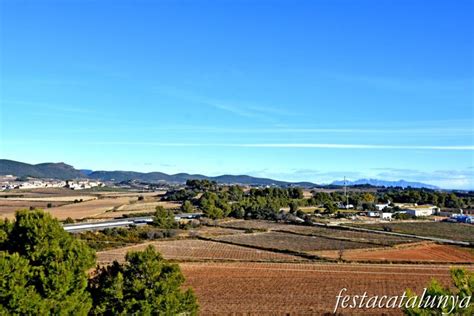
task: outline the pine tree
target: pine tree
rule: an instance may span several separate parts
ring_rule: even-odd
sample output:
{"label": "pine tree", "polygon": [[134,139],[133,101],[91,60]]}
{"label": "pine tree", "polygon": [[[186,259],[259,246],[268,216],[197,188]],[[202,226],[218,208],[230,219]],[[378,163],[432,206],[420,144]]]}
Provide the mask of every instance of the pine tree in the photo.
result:
{"label": "pine tree", "polygon": [[143,252],[129,252],[126,256],[126,263],[122,265],[116,262],[107,267],[99,268],[90,283],[90,289],[94,302],[93,315],[126,315],[138,313],[142,315],[196,315],[198,308],[195,297],[191,289],[182,292],[181,287],[184,282],[184,278],[177,265],[169,263],[163,259],[159,253],[155,251],[153,247],[149,246]]}

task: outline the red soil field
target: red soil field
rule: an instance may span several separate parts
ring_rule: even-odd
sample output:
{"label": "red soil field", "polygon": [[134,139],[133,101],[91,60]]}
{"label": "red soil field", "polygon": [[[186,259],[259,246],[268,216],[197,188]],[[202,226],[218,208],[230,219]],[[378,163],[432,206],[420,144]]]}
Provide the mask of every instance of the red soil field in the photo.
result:
{"label": "red soil field", "polygon": [[[186,285],[193,287],[198,298],[201,315],[315,315],[332,314],[336,301],[336,296],[342,288],[348,288],[347,294],[362,295],[365,291],[369,295],[402,295],[406,288],[410,288],[420,295],[423,289],[430,281],[434,277],[446,285],[450,284],[449,267],[413,265],[374,265],[352,264],[330,264],[302,263],[298,264],[286,263],[179,263],[186,278]],[[384,309],[367,310],[355,309],[337,310],[344,315],[402,315],[400,310]]]}
{"label": "red soil field", "polygon": [[[365,250],[353,249],[344,251],[343,257],[345,260],[356,261],[401,261],[426,262],[449,263],[474,263],[474,251],[471,249],[447,245],[442,245],[431,243],[424,243],[411,246],[406,246],[390,249],[386,248],[382,249],[369,249]],[[320,256],[330,258],[338,258],[339,254],[335,251],[323,251],[314,253]]]}
{"label": "red soil field", "polygon": [[102,264],[110,263],[114,260],[123,261],[126,253],[129,251],[137,251],[142,250],[149,245],[153,245],[166,259],[195,261],[193,260],[210,260],[217,261],[221,260],[244,261],[256,261],[291,262],[306,261],[305,259],[295,256],[237,246],[215,242],[192,239],[187,239],[183,240],[175,240],[151,242],[127,247],[99,252],[97,254],[97,261]]}

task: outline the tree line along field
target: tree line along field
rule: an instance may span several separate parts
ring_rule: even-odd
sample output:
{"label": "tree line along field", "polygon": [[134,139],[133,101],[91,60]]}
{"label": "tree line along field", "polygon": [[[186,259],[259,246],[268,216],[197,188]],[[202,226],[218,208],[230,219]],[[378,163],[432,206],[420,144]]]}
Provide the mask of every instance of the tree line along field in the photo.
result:
{"label": "tree line along field", "polygon": [[382,230],[389,228],[391,231],[401,233],[417,235],[430,237],[434,237],[474,243],[474,225],[456,223],[442,222],[405,222],[403,223],[395,223],[373,224],[358,224],[353,226],[371,229]]}

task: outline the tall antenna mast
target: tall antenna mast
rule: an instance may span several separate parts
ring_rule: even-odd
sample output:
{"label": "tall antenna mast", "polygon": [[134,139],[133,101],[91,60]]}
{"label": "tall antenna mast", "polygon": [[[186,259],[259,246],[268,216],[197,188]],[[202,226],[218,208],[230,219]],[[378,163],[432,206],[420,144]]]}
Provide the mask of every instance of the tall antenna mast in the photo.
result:
{"label": "tall antenna mast", "polygon": [[344,194],[346,202],[345,208],[347,209],[348,207],[348,202],[347,193],[346,182],[346,178],[344,175]]}

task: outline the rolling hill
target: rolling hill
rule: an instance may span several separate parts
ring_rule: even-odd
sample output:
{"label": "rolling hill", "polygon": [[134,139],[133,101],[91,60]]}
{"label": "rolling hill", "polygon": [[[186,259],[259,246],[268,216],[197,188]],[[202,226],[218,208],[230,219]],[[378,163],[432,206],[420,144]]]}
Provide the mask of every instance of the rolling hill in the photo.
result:
{"label": "rolling hill", "polygon": [[[437,186],[431,185],[419,182],[412,182],[403,180],[393,181],[387,181],[376,179],[361,179],[354,181],[346,181],[347,186],[362,185],[369,185],[379,187],[397,187],[408,188],[406,187],[416,188],[439,189]],[[340,186],[344,185],[344,181],[335,181],[330,184]]]}
{"label": "rolling hill", "polygon": [[64,179],[62,180],[70,179],[83,178],[85,177],[83,173],[71,166],[64,163],[43,163],[34,165],[15,161],[12,160],[0,159],[0,175],[13,175],[19,177],[49,178],[58,179]]}
{"label": "rolling hill", "polygon": [[[71,166],[64,163],[52,163],[30,164],[4,159],[0,159],[0,175],[13,175],[19,177],[52,178],[65,180],[70,179],[88,178],[103,181],[120,182],[132,180],[154,183],[162,182],[167,183],[184,183],[189,179],[207,179],[223,184],[234,184],[268,186],[299,186],[308,188],[319,187],[329,187],[319,185],[309,182],[291,182],[248,176],[250,175],[223,175],[212,177],[199,174],[177,173],[179,174],[168,174],[161,172],[153,172],[145,173],[130,171],[95,171],[87,169],[78,170]],[[396,181],[388,181],[373,179],[359,179],[361,180],[347,182],[347,186],[362,185],[366,185],[392,187],[404,187],[438,189],[436,186],[418,182],[411,182],[402,180]],[[340,186],[344,185],[344,181],[333,181],[330,186]]]}

